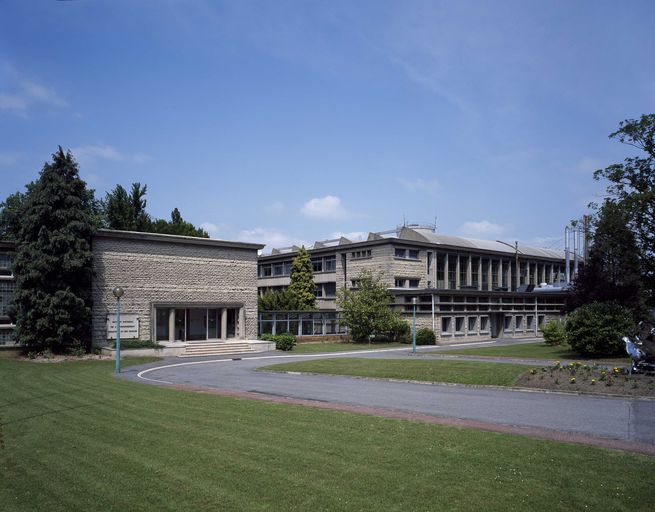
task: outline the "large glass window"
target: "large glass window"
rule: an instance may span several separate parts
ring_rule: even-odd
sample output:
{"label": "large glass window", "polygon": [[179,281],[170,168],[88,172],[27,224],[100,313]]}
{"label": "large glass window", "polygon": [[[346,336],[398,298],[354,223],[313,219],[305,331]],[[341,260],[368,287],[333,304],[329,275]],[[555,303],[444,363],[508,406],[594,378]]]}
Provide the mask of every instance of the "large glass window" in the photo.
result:
{"label": "large glass window", "polygon": [[16,285],[13,281],[0,281],[0,316],[8,316],[8,311],[9,305]]}
{"label": "large glass window", "polygon": [[474,256],[471,260],[472,268],[472,283],[471,283],[473,287],[478,288],[479,286],[479,258]]}
{"label": "large glass window", "polygon": [[481,275],[482,283],[482,290],[489,290],[489,261],[483,258],[482,263],[482,277]]}
{"label": "large glass window", "polygon": [[436,271],[437,277],[437,289],[445,289],[445,255],[438,252],[436,261],[437,267]]}
{"label": "large glass window", "polygon": [[324,297],[327,298],[334,298],[336,295],[336,283],[330,282],[328,283],[324,283],[323,285],[324,293]]}
{"label": "large glass window", "polygon": [[324,271],[327,272],[332,272],[336,271],[336,256],[329,256],[324,258]]}
{"label": "large glass window", "polygon": [[499,267],[499,260],[492,260],[491,265],[491,285],[492,289],[499,287],[498,275]]}
{"label": "large glass window", "polygon": [[459,277],[460,281],[460,287],[469,285],[468,284],[467,276],[468,272],[468,262],[469,258],[466,256],[460,256],[460,273]]}
{"label": "large glass window", "polygon": [[219,309],[208,309],[208,330],[207,335],[208,339],[217,339],[221,338],[221,313]]}
{"label": "large glass window", "polygon": [[456,289],[456,276],[457,254],[448,254],[448,289]]}
{"label": "large glass window", "polygon": [[169,308],[156,308],[156,341],[169,341]]}
{"label": "large glass window", "polygon": [[448,335],[452,334],[452,317],[442,317],[442,335]]}
{"label": "large glass window", "polygon": [[323,260],[321,259],[316,259],[312,260],[312,269],[315,273],[324,271],[323,270]]}
{"label": "large glass window", "polygon": [[394,255],[397,258],[406,258],[406,249],[399,248],[395,248]]}
{"label": "large glass window", "polygon": [[207,309],[191,308],[187,310],[187,334],[186,339],[189,341],[205,340],[207,336]]}
{"label": "large glass window", "polygon": [[477,317],[471,316],[469,317],[468,318],[468,332],[471,334],[475,333],[477,325]]}

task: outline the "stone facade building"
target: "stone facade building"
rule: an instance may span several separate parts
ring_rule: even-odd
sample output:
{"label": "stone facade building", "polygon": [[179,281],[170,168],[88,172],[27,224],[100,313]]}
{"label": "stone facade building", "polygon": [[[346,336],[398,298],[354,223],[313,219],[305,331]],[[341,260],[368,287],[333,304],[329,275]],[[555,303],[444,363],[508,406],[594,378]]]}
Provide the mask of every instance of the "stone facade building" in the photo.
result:
{"label": "stone facade building", "polygon": [[[335,297],[338,288],[356,288],[358,274],[365,269],[378,273],[394,298],[393,306],[409,318],[416,312],[417,326],[430,328],[441,339],[479,339],[503,336],[518,337],[538,335],[540,326],[549,319],[559,317],[564,297],[565,256],[561,252],[496,241],[476,240],[439,234],[433,227],[411,225],[384,232],[370,233],[365,241],[354,242],[345,238],[316,242],[309,250],[313,263],[318,308],[322,311],[313,314],[297,312],[289,320],[282,314],[260,313],[260,332],[280,332],[285,326],[302,335],[331,335],[341,331]],[[259,258],[258,273],[259,294],[288,287],[291,262],[299,248],[292,247],[276,250]]]}
{"label": "stone facade building", "polygon": [[[94,274],[93,285],[93,344],[103,346],[116,335],[109,329],[116,310],[116,300],[111,291],[116,287],[122,287],[125,293],[121,301],[122,325],[129,323],[135,329],[133,338],[168,343],[213,340],[255,340],[257,336],[257,252],[263,245],[172,235],[106,230],[99,230],[92,240]],[[0,245],[0,346],[13,346],[13,327],[7,314],[7,307],[14,284],[10,256],[13,245],[3,241]]]}

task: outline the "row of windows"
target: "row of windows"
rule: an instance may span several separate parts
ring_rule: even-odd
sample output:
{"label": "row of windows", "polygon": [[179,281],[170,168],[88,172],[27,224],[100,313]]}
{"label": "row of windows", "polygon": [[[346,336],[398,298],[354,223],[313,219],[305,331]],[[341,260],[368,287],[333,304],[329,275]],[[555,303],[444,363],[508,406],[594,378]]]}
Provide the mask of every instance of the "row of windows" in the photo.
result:
{"label": "row of windows", "polygon": [[[263,263],[258,265],[258,273],[259,277],[282,277],[291,275],[292,260],[273,263]],[[314,273],[327,272],[336,272],[336,256],[327,256],[322,258],[312,258],[312,268]]]}
{"label": "row of windows", "polygon": [[346,333],[345,327],[340,322],[340,316],[336,313],[330,312],[286,313],[280,312],[278,313],[261,313],[259,316],[259,333],[278,334],[290,332],[296,335],[308,336],[319,335],[332,335]]}
{"label": "row of windows", "polygon": [[[442,336],[460,335],[469,334],[489,334],[489,316],[465,316],[445,317],[441,317]],[[504,327],[505,331],[512,331],[516,332],[529,331],[534,329],[534,315],[506,315],[504,318]],[[545,315],[538,315],[537,320],[537,326],[541,327],[545,320]],[[466,325],[466,332],[464,329]]]}
{"label": "row of windows", "polygon": [[413,259],[415,260],[419,259],[419,250],[415,249],[395,248],[394,253],[395,258],[409,259]]}
{"label": "row of windows", "polygon": [[8,313],[8,309],[15,286],[15,282],[11,281],[0,281],[0,316],[6,316]]}
{"label": "row of windows", "polygon": [[395,288],[418,288],[420,283],[420,279],[406,278],[395,278]]}
{"label": "row of windows", "polygon": [[354,259],[361,259],[368,258],[372,257],[372,252],[370,249],[366,250],[355,251],[351,253],[351,258]]}

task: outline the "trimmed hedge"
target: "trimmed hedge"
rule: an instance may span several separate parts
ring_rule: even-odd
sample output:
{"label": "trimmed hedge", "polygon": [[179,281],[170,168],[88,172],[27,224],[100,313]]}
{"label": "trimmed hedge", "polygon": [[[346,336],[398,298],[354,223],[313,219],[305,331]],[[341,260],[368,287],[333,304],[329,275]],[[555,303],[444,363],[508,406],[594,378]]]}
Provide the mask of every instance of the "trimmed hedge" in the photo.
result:
{"label": "trimmed hedge", "polygon": [[284,351],[291,351],[296,343],[296,338],[291,332],[287,332],[278,335],[266,334],[262,334],[260,338],[265,341],[272,341],[276,343],[276,349]]}

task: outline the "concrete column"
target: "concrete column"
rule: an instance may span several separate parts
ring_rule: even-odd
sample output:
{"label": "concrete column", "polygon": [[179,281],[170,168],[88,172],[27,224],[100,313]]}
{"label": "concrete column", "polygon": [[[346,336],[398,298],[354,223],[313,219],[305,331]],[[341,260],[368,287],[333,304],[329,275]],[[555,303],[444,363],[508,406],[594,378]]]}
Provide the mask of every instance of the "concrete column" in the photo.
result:
{"label": "concrete column", "polygon": [[471,254],[468,255],[467,264],[467,285],[470,286],[472,285],[472,258]]}
{"label": "concrete column", "polygon": [[508,283],[507,281],[508,290],[511,291],[512,289],[512,280],[513,276],[512,273],[512,269],[513,267],[512,262],[509,262],[508,265]]}
{"label": "concrete column", "polygon": [[449,257],[448,253],[445,253],[444,264],[444,287],[445,289],[449,289]]}
{"label": "concrete column", "polygon": [[498,286],[502,288],[504,286],[503,279],[503,259],[499,257],[498,270]]}
{"label": "concrete column", "polygon": [[534,265],[534,283],[535,285],[539,284],[538,267],[538,263],[535,262]]}
{"label": "concrete column", "polygon": [[554,266],[552,263],[550,266],[550,277],[549,282],[551,285],[554,281]]}
{"label": "concrete column", "polygon": [[482,271],[482,257],[478,257],[478,289],[482,291],[482,284],[483,280]]}
{"label": "concrete column", "polygon": [[246,339],[245,316],[245,309],[246,308],[243,307],[239,308],[238,325],[238,338],[241,339]]}
{"label": "concrete column", "polygon": [[175,310],[176,309],[173,308],[169,309],[168,329],[169,327],[169,342],[174,342],[175,340]]}
{"label": "concrete column", "polygon": [[492,287],[491,274],[492,276],[493,271],[493,267],[491,264],[491,258],[489,258],[487,265],[488,265],[487,280],[487,290],[491,291]]}
{"label": "concrete column", "polygon": [[460,256],[459,254],[457,255],[456,264],[455,287],[455,288],[459,290],[461,285],[460,280]]}
{"label": "concrete column", "polygon": [[221,340],[226,340],[227,338],[227,308],[222,308],[221,311]]}

